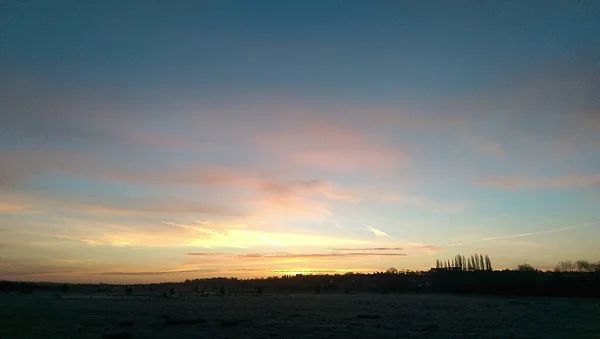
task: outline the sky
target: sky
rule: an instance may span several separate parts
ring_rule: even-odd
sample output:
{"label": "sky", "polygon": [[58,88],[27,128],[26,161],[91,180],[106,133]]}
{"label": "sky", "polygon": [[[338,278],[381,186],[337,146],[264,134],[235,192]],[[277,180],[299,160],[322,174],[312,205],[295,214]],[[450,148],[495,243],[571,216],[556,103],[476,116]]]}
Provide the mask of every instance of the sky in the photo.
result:
{"label": "sky", "polygon": [[596,1],[181,1],[0,1],[0,279],[120,283],[170,281],[217,276],[248,278],[300,273],[374,272],[390,268],[421,270],[458,254],[487,253],[496,269],[513,268],[522,263],[549,270],[562,260],[600,260],[600,7]]}

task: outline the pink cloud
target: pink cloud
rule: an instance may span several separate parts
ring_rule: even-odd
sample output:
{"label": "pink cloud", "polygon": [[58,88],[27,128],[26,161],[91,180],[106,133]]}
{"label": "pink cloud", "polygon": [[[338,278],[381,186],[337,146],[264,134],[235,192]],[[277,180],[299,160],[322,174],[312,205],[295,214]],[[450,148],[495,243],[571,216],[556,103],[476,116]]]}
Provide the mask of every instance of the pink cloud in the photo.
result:
{"label": "pink cloud", "polygon": [[16,214],[20,214],[25,212],[28,211],[28,206],[17,204],[8,204],[0,202],[0,214],[11,214],[15,213]]}
{"label": "pink cloud", "polygon": [[226,216],[233,217],[246,215],[246,212],[241,209],[228,206],[176,199],[166,197],[162,198],[130,199],[121,198],[117,201],[96,201],[99,199],[90,199],[83,197],[74,197],[68,200],[64,199],[42,198],[32,198],[32,204],[42,211],[44,207],[49,208],[67,209],[81,211],[92,214],[99,214],[104,215],[108,214],[119,215],[177,214],[186,213],[215,216]]}
{"label": "pink cloud", "polygon": [[378,172],[391,170],[407,162],[407,155],[403,150],[385,143],[373,134],[347,127],[339,123],[335,124],[323,119],[314,119],[306,118],[302,120],[296,119],[289,129],[281,129],[277,132],[271,132],[261,135],[257,140],[259,145],[285,163],[291,166],[298,166],[302,168],[311,168],[328,169],[340,171],[350,171],[365,170]]}

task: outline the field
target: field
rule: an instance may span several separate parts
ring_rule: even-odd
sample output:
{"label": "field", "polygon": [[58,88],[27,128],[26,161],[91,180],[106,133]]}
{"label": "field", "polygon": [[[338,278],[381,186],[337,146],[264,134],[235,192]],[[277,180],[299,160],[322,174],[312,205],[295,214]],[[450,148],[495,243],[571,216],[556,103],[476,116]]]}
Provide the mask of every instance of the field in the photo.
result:
{"label": "field", "polygon": [[596,299],[575,299],[513,298],[431,295],[370,295],[366,294],[334,295],[258,295],[171,299],[134,297],[96,297],[74,296],[58,299],[55,295],[38,293],[32,295],[0,294],[0,338],[190,338],[593,338],[600,338],[600,302]]}

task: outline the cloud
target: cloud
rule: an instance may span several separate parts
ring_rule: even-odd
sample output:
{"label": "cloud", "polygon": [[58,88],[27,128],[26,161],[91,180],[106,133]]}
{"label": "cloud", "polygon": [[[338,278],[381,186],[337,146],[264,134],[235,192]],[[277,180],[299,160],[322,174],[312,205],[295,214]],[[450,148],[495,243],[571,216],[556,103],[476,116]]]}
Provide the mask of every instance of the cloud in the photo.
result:
{"label": "cloud", "polygon": [[[149,106],[142,108],[140,106],[134,107],[129,103],[134,97],[122,93],[118,95],[96,91],[88,91],[80,86],[66,86],[64,82],[45,79],[36,74],[27,74],[22,72],[6,72],[7,76],[0,79],[0,92],[4,93],[2,117],[12,122],[5,130],[0,125],[0,133],[33,141],[38,145],[45,145],[67,141],[81,144],[92,143],[106,147],[123,147],[141,146],[156,150],[161,148],[170,149],[193,144],[180,134],[154,128],[152,123],[158,111]],[[176,119],[181,115],[175,110],[170,110],[170,117]]]}
{"label": "cloud", "polygon": [[259,239],[263,240],[268,243],[275,246],[280,247],[286,247],[282,243],[269,239],[266,237],[262,236],[258,236]]}
{"label": "cloud", "polygon": [[436,212],[437,213],[446,213],[444,212],[453,213],[463,211],[468,208],[469,204],[465,202],[439,202],[424,196],[395,193],[380,195],[380,200],[400,203],[404,205],[417,207]]}
{"label": "cloud", "polygon": [[[242,259],[322,259],[342,258],[349,257],[355,258],[362,257],[403,257],[409,255],[404,253],[394,253],[378,252],[374,253],[366,252],[336,253],[290,253],[283,252],[279,253],[255,253],[239,254],[235,255],[231,254],[222,254],[220,255]],[[202,257],[207,256],[206,253],[201,253],[189,252],[185,255],[192,256],[200,256]],[[212,253],[209,257],[215,256]]]}
{"label": "cloud", "polygon": [[259,146],[265,149],[282,161],[296,167],[331,170],[336,171],[366,171],[385,172],[398,167],[406,162],[407,154],[396,146],[393,147],[358,129],[345,126],[340,123],[331,123],[326,118],[316,119],[303,117],[300,121],[297,116],[294,120],[293,129],[281,129],[277,132],[264,133],[258,140]]}
{"label": "cloud", "polygon": [[102,272],[94,273],[94,275],[105,276],[141,276],[164,275],[169,275],[187,273],[196,273],[213,274],[223,272],[223,270],[213,269],[203,269],[198,268],[198,269],[171,270],[159,271],[122,271]]}
{"label": "cloud", "polygon": [[229,256],[233,256],[235,255],[230,253],[214,252],[191,252],[187,253],[184,253],[189,256],[209,257],[218,257]]}
{"label": "cloud", "polygon": [[240,248],[265,247],[265,238],[271,241],[270,244],[280,244],[289,247],[319,247],[353,245],[365,244],[369,241],[349,238],[335,237],[316,234],[304,234],[291,232],[291,233],[279,231],[264,231],[248,229],[228,229],[226,232],[214,235],[197,237],[188,234],[184,242],[187,246],[210,248],[231,247]]}
{"label": "cloud", "polygon": [[0,214],[5,214],[22,213],[26,211],[27,211],[27,206],[15,204],[10,204],[0,203]]}
{"label": "cloud", "polygon": [[205,222],[190,224],[167,222],[139,221],[134,224],[127,223],[123,225],[115,224],[84,218],[83,219],[63,217],[59,219],[60,229],[56,229],[57,219],[50,222],[28,223],[35,226],[31,231],[25,230],[14,231],[28,236],[54,239],[81,243],[90,246],[103,246],[145,248],[173,248],[177,247],[218,248],[264,248],[267,244],[279,247],[315,247],[365,245],[370,242],[359,239],[284,231],[265,231],[256,226],[249,226],[237,221],[209,223]]}
{"label": "cloud", "polygon": [[400,251],[404,250],[404,247],[369,247],[367,248],[332,248],[332,250],[337,251]]}
{"label": "cloud", "polygon": [[498,177],[485,178],[478,182],[482,184],[508,190],[531,188],[562,188],[595,186],[600,185],[600,171],[599,173],[585,174],[573,174],[556,177],[536,177],[520,176]]}
{"label": "cloud", "polygon": [[488,241],[506,239],[510,239],[537,235],[568,231],[576,229],[582,227],[593,225],[600,223],[600,222],[588,222],[578,225],[570,226],[559,228],[542,231],[535,232],[531,232],[502,236],[491,237],[474,240],[450,244],[446,245],[448,247],[458,246],[463,245],[481,242]]}
{"label": "cloud", "polygon": [[[54,221],[51,225],[33,223],[39,231],[33,230],[14,230],[13,232],[31,237],[37,237],[53,239],[52,243],[56,244],[59,241],[64,241],[80,243],[93,247],[101,246],[122,247],[153,247],[162,248],[182,246],[187,243],[192,235],[196,239],[200,238],[199,234],[185,233],[175,233],[171,230],[154,231],[149,227],[144,227],[140,228],[135,226],[127,227],[115,225],[107,225],[106,223],[85,219],[85,227],[81,227],[79,220],[62,219],[60,225],[60,230],[55,230]],[[201,235],[207,238],[207,235]]]}
{"label": "cloud", "polygon": [[33,205],[40,209],[66,209],[90,214],[107,215],[160,215],[187,214],[228,217],[237,217],[245,215],[246,212],[238,208],[201,202],[197,202],[175,198],[167,197],[145,198],[128,198],[120,197],[117,199],[104,199],[97,197],[92,198],[83,196],[72,195],[60,199],[47,197],[38,197],[26,198]]}
{"label": "cloud", "polygon": [[600,145],[600,135],[597,130],[600,113],[600,98],[597,94],[600,90],[600,70],[597,51],[594,55],[581,55],[540,63],[534,67],[517,74],[510,74],[473,96],[468,97],[448,110],[462,112],[464,118],[470,120],[469,128],[463,134],[471,136],[470,140],[477,151],[516,162],[535,160],[541,166],[547,165],[540,162],[563,161],[565,157],[585,156],[594,152]]}
{"label": "cloud", "polygon": [[273,273],[290,275],[291,274],[339,274],[351,272],[356,273],[371,273],[377,271],[377,268],[320,268],[300,267],[302,268],[281,269],[277,269],[269,271]]}
{"label": "cloud", "polygon": [[311,179],[304,180],[300,179],[285,179],[285,175],[271,171],[254,171],[250,169],[240,170],[231,166],[197,165],[192,166],[164,168],[160,170],[137,170],[133,171],[121,170],[112,171],[106,170],[98,176],[108,180],[128,182],[137,182],[151,184],[160,184],[223,188],[232,188],[256,192],[267,198],[277,198],[304,195],[318,195],[331,200],[355,200],[356,198],[351,190],[340,186],[330,181]]}
{"label": "cloud", "polygon": [[58,234],[47,234],[35,232],[20,231],[20,233],[51,238],[76,242],[83,243],[87,245],[94,246],[115,246],[120,247],[132,245],[131,241],[117,236],[112,236],[90,237],[84,237],[70,236]]}
{"label": "cloud", "polygon": [[238,275],[241,273],[251,273],[255,276],[265,276],[271,274],[294,274],[298,273],[309,274],[332,274],[350,272],[372,272],[376,270],[375,268],[315,268],[301,267],[303,268],[279,269],[249,268],[235,268],[213,269],[196,269],[166,270],[162,271],[158,270],[154,271],[116,271],[98,272],[90,273],[90,275],[97,276],[151,276],[174,275],[189,273],[196,273],[205,276],[209,275],[214,277],[217,276],[227,276]]}
{"label": "cloud", "polygon": [[376,237],[387,237],[390,236],[386,233],[371,226],[367,226],[367,229],[373,233]]}
{"label": "cloud", "polygon": [[404,251],[415,252],[413,251],[424,252],[428,254],[435,253],[440,251],[444,248],[438,246],[430,245],[426,245],[418,243],[409,242],[405,242],[402,247],[370,247],[334,248],[330,249],[334,251],[347,252],[374,252],[397,251]]}
{"label": "cloud", "polygon": [[425,252],[429,254],[438,252],[442,250],[443,248],[438,246],[430,245],[426,245],[418,243],[413,243],[409,242],[407,245],[407,249],[417,250]]}
{"label": "cloud", "polygon": [[[211,235],[217,235],[221,232],[225,231],[233,226],[229,223],[219,223],[220,227],[214,227],[211,223],[209,227],[204,226],[208,223],[204,222],[199,222],[196,224],[190,224],[192,225],[175,223],[163,221],[162,224],[173,226],[182,230],[196,232],[200,232],[205,233]],[[244,225],[241,225],[241,228],[245,228]],[[237,228],[239,227],[234,227]]]}

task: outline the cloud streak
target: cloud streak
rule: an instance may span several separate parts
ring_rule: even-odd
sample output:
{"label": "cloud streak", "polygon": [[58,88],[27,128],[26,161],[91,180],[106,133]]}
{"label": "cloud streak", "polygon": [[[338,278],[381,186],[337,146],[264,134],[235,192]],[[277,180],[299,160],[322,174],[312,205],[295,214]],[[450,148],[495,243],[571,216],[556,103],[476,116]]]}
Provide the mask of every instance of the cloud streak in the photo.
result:
{"label": "cloud streak", "polygon": [[405,249],[404,247],[368,247],[366,248],[333,248],[330,250],[339,251],[401,251]]}
{"label": "cloud streak", "polygon": [[536,232],[530,232],[510,235],[504,236],[500,236],[484,238],[470,241],[460,242],[446,245],[446,247],[460,246],[463,245],[481,242],[497,240],[518,238],[539,235],[543,234],[547,234],[572,230],[579,228],[596,224],[600,222],[589,222],[578,225],[570,226],[559,228]]}
{"label": "cloud streak", "polygon": [[384,257],[403,257],[408,256],[408,254],[402,253],[393,253],[379,252],[375,253],[365,252],[335,253],[284,253],[286,252],[278,253],[257,253],[237,254],[215,253],[210,253],[210,254],[199,252],[200,253],[193,252],[189,252],[185,254],[189,256],[210,257],[220,256],[229,257],[234,257],[240,259],[314,259],[347,258],[371,257],[375,256]]}
{"label": "cloud streak", "polygon": [[268,243],[275,246],[280,247],[286,247],[282,243],[269,239],[266,237],[262,236],[258,236],[259,239],[263,240]]}

